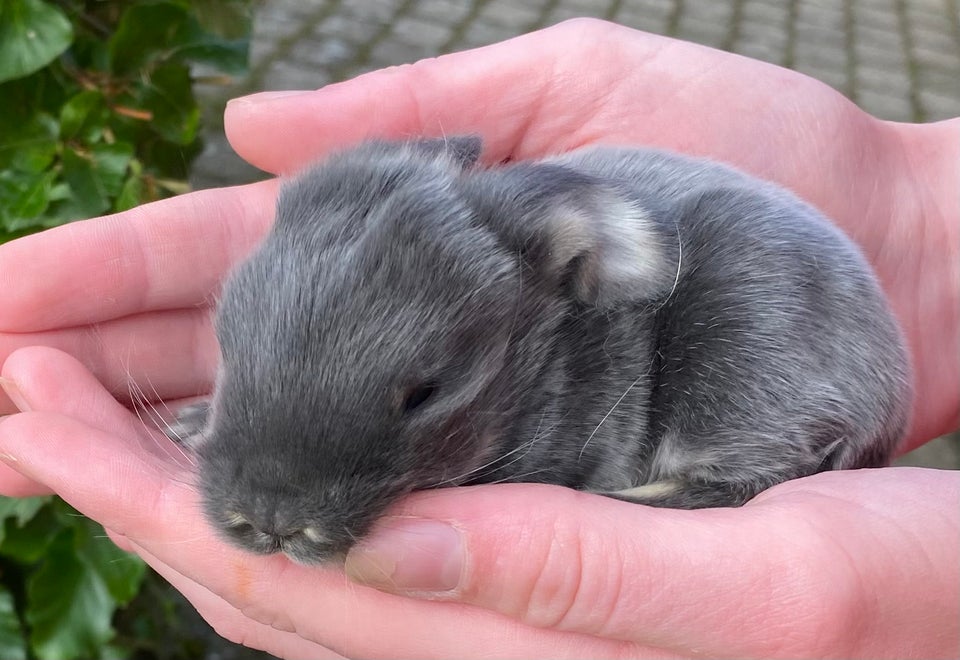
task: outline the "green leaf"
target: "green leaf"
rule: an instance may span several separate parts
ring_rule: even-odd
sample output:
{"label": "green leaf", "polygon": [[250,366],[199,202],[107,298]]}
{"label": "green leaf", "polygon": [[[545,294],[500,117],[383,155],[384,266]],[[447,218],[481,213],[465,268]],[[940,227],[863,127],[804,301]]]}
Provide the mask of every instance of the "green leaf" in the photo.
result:
{"label": "green leaf", "polygon": [[50,544],[63,529],[63,525],[54,513],[52,506],[44,506],[31,520],[17,527],[14,520],[8,520],[3,527],[5,531],[5,538],[0,547],[0,554],[26,565],[31,565],[40,560],[45,554]]}
{"label": "green leaf", "polygon": [[83,517],[75,530],[76,534],[75,539],[77,555],[88,568],[98,574],[106,586],[112,598],[119,604],[127,604],[139,590],[145,569],[145,563],[136,556],[121,550],[106,537],[103,527]]}
{"label": "green leaf", "polygon": [[182,64],[172,62],[157,68],[151,76],[149,85],[144,92],[140,105],[153,113],[153,121],[149,126],[166,140],[179,145],[186,145],[195,140],[199,126],[200,111],[193,94],[188,68]]}
{"label": "green leaf", "polygon": [[31,629],[30,645],[34,653],[42,660],[69,660],[80,657],[87,658],[96,657],[98,649],[113,637],[111,619],[116,605],[103,581],[97,573],[86,566],[74,552],[73,534],[67,529],[51,544],[43,564],[27,579],[27,601],[25,617]]}
{"label": "green leaf", "polygon": [[82,154],[72,148],[68,148],[63,151],[62,160],[63,167],[62,171],[64,180],[69,184],[72,194],[60,209],[66,220],[82,219],[96,216],[107,210],[110,204],[102,182],[97,174],[94,161],[89,154]]}
{"label": "green leaf", "polygon": [[0,196],[3,206],[0,210],[0,218],[5,228],[12,231],[42,224],[40,217],[46,210],[50,202],[50,193],[57,173],[52,170],[42,174],[22,173],[15,170],[0,171]]}
{"label": "green leaf", "polygon": [[44,506],[51,500],[50,496],[27,497],[19,498],[0,496],[0,520],[5,520],[12,517],[16,519],[17,524],[21,526],[32,519],[39,511]]}
{"label": "green leaf", "polygon": [[205,31],[226,39],[237,40],[249,38],[252,21],[252,9],[250,3],[245,0],[194,0],[191,4],[193,13],[198,23]]}
{"label": "green leaf", "polygon": [[112,207],[111,200],[121,193],[127,169],[133,155],[133,147],[126,143],[111,144],[98,144],[83,153],[71,148],[65,149],[63,155],[63,178],[69,184],[72,194],[57,210],[53,220],[60,222],[97,216]]}
{"label": "green leaf", "polygon": [[112,71],[119,74],[129,74],[139,69],[149,62],[164,55],[166,50],[172,46],[179,27],[187,20],[186,8],[167,2],[155,3],[130,5],[124,12],[114,33],[109,40],[110,63]]}
{"label": "green leaf", "polygon": [[66,16],[56,7],[41,0],[0,0],[0,82],[26,76],[46,66],[69,47],[73,40],[73,28]]}
{"label": "green leaf", "polygon": [[[52,163],[57,151],[57,137],[59,128],[56,120],[47,113],[37,112],[27,120],[18,117],[0,116],[0,123],[4,137],[0,141],[0,169],[10,168],[26,172],[39,173],[45,170]],[[5,115],[12,111],[9,104],[0,104],[0,115]]]}
{"label": "green leaf", "polygon": [[[208,64],[228,73],[238,74],[244,71],[247,66],[249,50],[249,39],[225,39],[206,30],[192,15],[180,25],[171,42],[169,58],[178,60]],[[219,5],[226,4],[221,1]]]}
{"label": "green leaf", "polygon": [[90,122],[103,122],[105,106],[103,94],[97,90],[84,90],[71,98],[62,106],[60,114],[60,137],[65,140],[73,138]]}
{"label": "green leaf", "polygon": [[135,174],[131,174],[124,183],[122,188],[114,204],[113,211],[120,212],[131,209],[140,204],[143,197],[143,182],[141,176]]}
{"label": "green leaf", "polygon": [[0,656],[6,660],[26,660],[27,654],[26,643],[21,623],[16,611],[12,595],[5,586],[0,585]]}
{"label": "green leaf", "polygon": [[201,40],[176,49],[173,53],[177,58],[188,61],[207,64],[228,73],[237,74],[244,72],[248,66],[249,46],[248,41],[220,41],[212,38],[208,40]]}
{"label": "green leaf", "polygon": [[112,198],[117,196],[121,191],[129,165],[133,157],[134,150],[132,145],[124,142],[119,142],[112,144],[95,144],[91,149],[95,169],[107,195]]}

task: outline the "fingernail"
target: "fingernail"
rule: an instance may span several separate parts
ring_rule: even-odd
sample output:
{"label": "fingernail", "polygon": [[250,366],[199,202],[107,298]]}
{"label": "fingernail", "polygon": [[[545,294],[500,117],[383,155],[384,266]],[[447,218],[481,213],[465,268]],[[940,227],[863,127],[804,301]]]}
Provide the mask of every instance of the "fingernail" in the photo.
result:
{"label": "fingernail", "polygon": [[8,378],[0,377],[0,386],[18,409],[22,412],[26,412],[30,411],[30,407],[24,398],[16,382]]}
{"label": "fingernail", "polygon": [[346,574],[353,581],[393,593],[422,594],[444,592],[455,589],[459,583],[464,561],[461,534],[451,526],[438,521],[407,518],[385,518],[370,538],[348,552],[345,565]]}
{"label": "fingernail", "polygon": [[251,104],[263,102],[267,102],[283,98],[308,94],[312,93],[315,90],[283,90],[281,91],[272,91],[260,92],[228,100],[227,105],[236,104]]}

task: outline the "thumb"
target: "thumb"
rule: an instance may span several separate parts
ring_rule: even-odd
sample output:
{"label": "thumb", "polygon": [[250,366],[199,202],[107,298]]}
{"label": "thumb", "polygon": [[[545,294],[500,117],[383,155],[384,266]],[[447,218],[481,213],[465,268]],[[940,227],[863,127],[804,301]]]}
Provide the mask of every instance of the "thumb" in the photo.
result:
{"label": "thumb", "polygon": [[676,651],[739,657],[797,652],[837,651],[838,638],[850,625],[845,614],[854,587],[839,565],[832,569],[818,561],[796,520],[770,511],[772,506],[690,511],[656,509],[550,486],[513,484],[426,492],[411,497],[396,514],[384,519],[365,542],[353,549],[347,557],[346,572],[355,581],[404,595],[469,603],[504,614],[530,625],[629,641]]}

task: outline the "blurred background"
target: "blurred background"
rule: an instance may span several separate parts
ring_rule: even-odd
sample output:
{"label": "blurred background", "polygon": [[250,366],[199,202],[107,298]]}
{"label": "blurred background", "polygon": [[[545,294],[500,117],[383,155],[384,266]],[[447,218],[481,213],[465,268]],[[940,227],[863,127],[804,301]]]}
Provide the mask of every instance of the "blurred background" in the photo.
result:
{"label": "blurred background", "polygon": [[[800,71],[832,86],[879,119],[924,123],[960,115],[960,0],[186,0],[0,0],[0,242],[70,221],[110,213],[193,189],[246,183],[267,176],[234,156],[223,135],[222,112],[228,98],[263,90],[312,89],[379,68],[493,43],[574,17],[589,16],[746,55]],[[178,594],[135,557],[117,550],[99,527],[54,497],[0,500],[0,658],[54,660],[95,657],[152,660],[263,658],[267,656],[222,641]],[[900,459],[899,464],[960,469],[960,434],[936,440]]]}

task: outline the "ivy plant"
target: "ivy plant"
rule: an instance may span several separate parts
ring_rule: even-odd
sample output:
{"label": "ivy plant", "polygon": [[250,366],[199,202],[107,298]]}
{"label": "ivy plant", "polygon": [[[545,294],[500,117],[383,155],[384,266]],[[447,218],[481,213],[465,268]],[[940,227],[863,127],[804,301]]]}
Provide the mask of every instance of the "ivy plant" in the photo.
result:
{"label": "ivy plant", "polygon": [[[197,65],[223,77],[244,72],[247,62],[251,7],[249,0],[57,0],[0,0],[0,242],[67,222],[121,210],[184,191],[189,164],[200,150],[200,110],[192,89]],[[0,498],[0,658],[54,660],[78,658],[179,657],[183,650],[160,638],[153,647],[143,634],[163,635],[169,602],[131,607],[136,616],[118,616],[118,608],[143,598],[152,579],[140,560],[117,549],[98,526],[55,497],[18,499]],[[118,622],[132,630],[117,632]]]}
{"label": "ivy plant", "polygon": [[87,1],[0,0],[0,157],[0,240],[74,220],[116,211],[184,191],[188,165],[199,151],[200,109],[192,91],[191,65],[202,64],[229,75],[242,72],[248,63],[249,3],[241,0]]}

